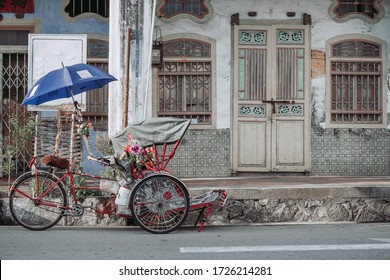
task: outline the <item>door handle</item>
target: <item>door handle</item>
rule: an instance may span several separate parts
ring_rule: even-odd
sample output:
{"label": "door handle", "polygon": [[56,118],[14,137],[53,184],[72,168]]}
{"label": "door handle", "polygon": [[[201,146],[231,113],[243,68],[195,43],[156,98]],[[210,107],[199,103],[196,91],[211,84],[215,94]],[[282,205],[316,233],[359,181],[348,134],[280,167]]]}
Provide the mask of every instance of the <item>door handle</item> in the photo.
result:
{"label": "door handle", "polygon": [[270,103],[272,106],[272,114],[276,114],[276,103],[291,103],[289,104],[295,103],[295,100],[274,100],[272,97],[271,100],[264,100],[261,102],[266,103]]}
{"label": "door handle", "polygon": [[271,100],[264,100],[263,103],[270,103],[272,107],[272,114],[275,114],[276,113],[275,102],[275,101],[272,97]]}
{"label": "door handle", "polygon": [[292,104],[295,103],[295,100],[274,100],[275,103],[288,103]]}

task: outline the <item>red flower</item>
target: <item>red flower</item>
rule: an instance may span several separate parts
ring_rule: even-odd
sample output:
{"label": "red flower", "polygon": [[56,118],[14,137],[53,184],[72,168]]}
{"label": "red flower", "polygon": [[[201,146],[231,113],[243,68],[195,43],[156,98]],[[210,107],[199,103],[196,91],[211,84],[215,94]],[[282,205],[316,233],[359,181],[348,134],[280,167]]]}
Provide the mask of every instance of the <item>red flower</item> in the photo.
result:
{"label": "red flower", "polygon": [[124,147],[124,152],[131,152],[131,148],[130,145],[128,145]]}

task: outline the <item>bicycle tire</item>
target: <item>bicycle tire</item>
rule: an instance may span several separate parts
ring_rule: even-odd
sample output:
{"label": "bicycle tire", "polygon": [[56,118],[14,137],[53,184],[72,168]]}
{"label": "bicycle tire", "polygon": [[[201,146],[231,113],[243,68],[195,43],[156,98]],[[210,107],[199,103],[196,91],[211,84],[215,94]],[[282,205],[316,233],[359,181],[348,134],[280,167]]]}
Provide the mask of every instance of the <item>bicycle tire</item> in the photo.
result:
{"label": "bicycle tire", "polygon": [[[64,207],[66,207],[68,203],[66,192],[62,182],[58,182],[59,179],[52,174],[45,172],[40,172],[37,174],[27,173],[21,176],[16,180],[11,189],[9,199],[10,212],[15,221],[20,225],[30,230],[45,230],[57,224],[61,219],[64,214]],[[40,200],[35,200],[41,195],[53,184],[56,184],[55,187]],[[55,204],[55,206],[48,206],[42,205],[42,202]],[[39,182],[38,187],[36,186],[36,182]]]}
{"label": "bicycle tire", "polygon": [[186,219],[190,208],[189,201],[189,192],[183,183],[178,179],[172,176],[158,174],[160,175],[153,175],[144,179],[133,188],[130,198],[130,207],[133,216],[138,225],[143,229],[149,232],[162,234],[171,232],[179,228]]}

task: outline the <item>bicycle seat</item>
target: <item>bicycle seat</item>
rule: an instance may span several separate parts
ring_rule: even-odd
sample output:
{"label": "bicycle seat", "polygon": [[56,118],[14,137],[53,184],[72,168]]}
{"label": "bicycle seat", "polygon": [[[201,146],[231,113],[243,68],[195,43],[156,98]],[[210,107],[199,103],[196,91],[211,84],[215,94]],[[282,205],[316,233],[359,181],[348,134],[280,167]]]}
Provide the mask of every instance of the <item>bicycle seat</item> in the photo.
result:
{"label": "bicycle seat", "polygon": [[48,166],[60,168],[58,169],[65,169],[69,167],[70,166],[70,162],[66,159],[58,157],[51,155],[45,155],[41,160],[42,163]]}

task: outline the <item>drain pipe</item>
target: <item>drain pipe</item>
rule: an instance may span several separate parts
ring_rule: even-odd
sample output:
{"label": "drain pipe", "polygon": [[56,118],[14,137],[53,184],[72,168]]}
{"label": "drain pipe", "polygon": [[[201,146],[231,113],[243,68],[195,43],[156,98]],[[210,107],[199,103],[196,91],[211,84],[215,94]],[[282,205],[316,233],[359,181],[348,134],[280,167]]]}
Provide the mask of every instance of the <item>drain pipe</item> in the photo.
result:
{"label": "drain pipe", "polygon": [[124,105],[123,110],[122,127],[126,129],[128,122],[128,109],[129,95],[130,75],[130,61],[129,63],[130,58],[130,54],[131,34],[131,29],[127,27],[126,36],[125,57],[125,80],[124,85],[125,83],[124,95],[123,99]]}

